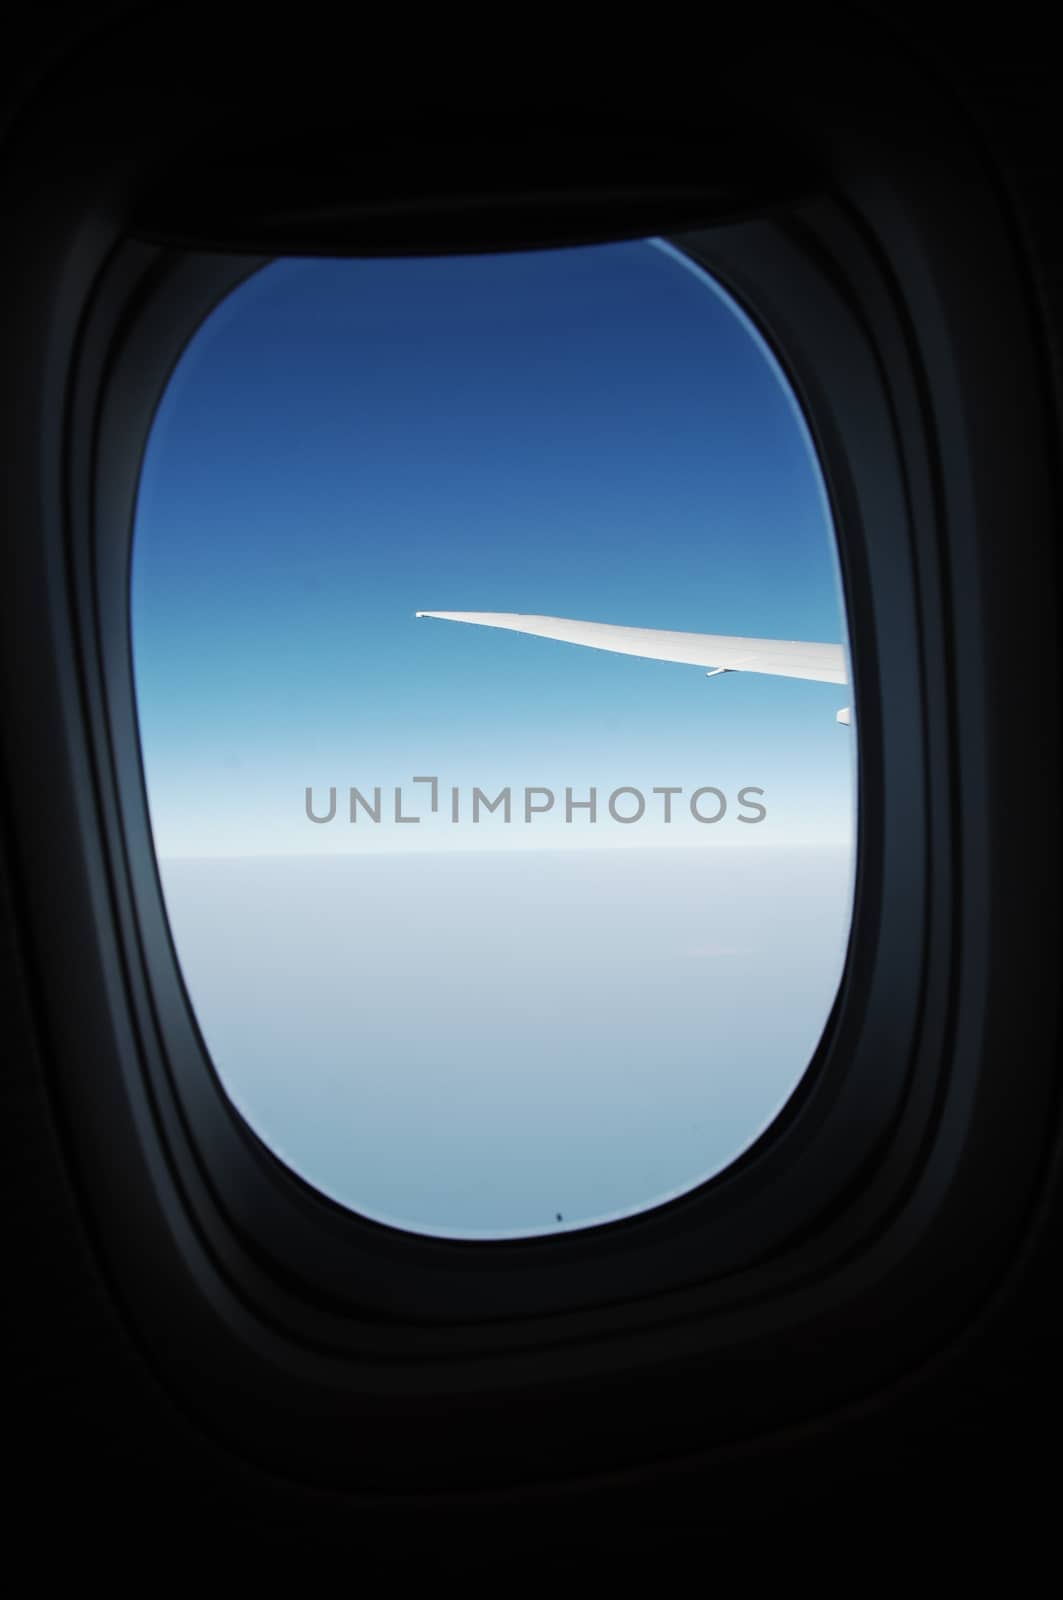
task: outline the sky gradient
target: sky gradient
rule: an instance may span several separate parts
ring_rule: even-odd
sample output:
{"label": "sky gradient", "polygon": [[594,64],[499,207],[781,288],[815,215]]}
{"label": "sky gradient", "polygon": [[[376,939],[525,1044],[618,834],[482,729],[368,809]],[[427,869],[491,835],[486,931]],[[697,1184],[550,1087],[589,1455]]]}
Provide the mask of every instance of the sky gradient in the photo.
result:
{"label": "sky gradient", "polygon": [[[427,261],[285,261],[261,270],[216,310],[189,345],[162,400],[146,453],[137,511],[131,597],[135,678],[151,818],[179,957],[221,1080],[255,1129],[323,1191],[385,1222],[458,1236],[536,1233],[640,1209],[717,1172],[769,1123],[801,1077],[836,992],[848,930],[855,817],[854,731],[835,722],[848,688],[738,673],[708,681],[703,670],[413,617],[417,610],[527,611],[656,628],[846,643],[830,511],[804,422],[774,357],[731,299],[671,247],[648,241],[573,250]],[[470,820],[472,788],[513,790],[514,816]],[[636,825],[613,821],[605,801],[619,786],[639,788],[650,802]],[[696,822],[686,800],[705,785],[724,792],[729,809],[716,825]],[[347,821],[348,787],[383,794],[381,823]],[[564,790],[598,794],[598,819],[565,820]],[[766,817],[752,827],[738,821],[740,789],[759,788]],[[525,786],[554,791],[552,812],[523,821]],[[338,814],[324,826],[306,819],[307,786],[321,815],[335,786]],[[681,787],[670,825],[651,790]],[[442,803],[432,816],[419,774],[438,777]],[[421,822],[395,822],[394,789]],[[450,789],[461,792],[461,821],[450,820]]]}

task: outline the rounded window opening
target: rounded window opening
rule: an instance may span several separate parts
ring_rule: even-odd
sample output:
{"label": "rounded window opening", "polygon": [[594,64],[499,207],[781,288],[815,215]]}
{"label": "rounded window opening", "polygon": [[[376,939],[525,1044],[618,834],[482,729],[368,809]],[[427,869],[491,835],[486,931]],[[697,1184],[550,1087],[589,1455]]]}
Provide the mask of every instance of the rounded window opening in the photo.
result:
{"label": "rounded window opening", "polygon": [[187,992],[222,1088],[251,1128],[302,1180],[360,1215],[407,1231],[455,1239],[510,1239],[554,1233],[635,1215],[695,1189],[727,1168],[770,1128],[806,1073],[836,995],[850,932],[856,805],[846,626],[829,505],[807,426],[779,364],[745,313],[707,273],[668,243],[647,242],[440,260],[280,260],[255,273],[212,313],[186,348],[158,409],[140,477],[131,577],[134,672],[150,816],[168,917]]}

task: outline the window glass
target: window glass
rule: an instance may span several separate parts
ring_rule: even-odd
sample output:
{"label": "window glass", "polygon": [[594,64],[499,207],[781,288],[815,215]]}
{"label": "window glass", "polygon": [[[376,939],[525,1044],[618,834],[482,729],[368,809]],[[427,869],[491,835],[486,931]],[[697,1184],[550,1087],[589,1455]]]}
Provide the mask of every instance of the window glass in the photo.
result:
{"label": "window glass", "polygon": [[[579,249],[440,259],[274,262],[215,309],[184,352],[158,411],[142,469],[131,572],[134,670],[149,807],[167,912],[188,993],[221,1085],[256,1134],[310,1185],[365,1216],[407,1230],[456,1238],[520,1238],[637,1214],[710,1180],[767,1130],[804,1076],[836,994],[849,933],[855,817],[855,726],[837,720],[851,702],[834,530],[809,432],[779,365],[745,314],[705,272],[660,240]],[[638,636],[572,628],[585,622],[652,631]]]}

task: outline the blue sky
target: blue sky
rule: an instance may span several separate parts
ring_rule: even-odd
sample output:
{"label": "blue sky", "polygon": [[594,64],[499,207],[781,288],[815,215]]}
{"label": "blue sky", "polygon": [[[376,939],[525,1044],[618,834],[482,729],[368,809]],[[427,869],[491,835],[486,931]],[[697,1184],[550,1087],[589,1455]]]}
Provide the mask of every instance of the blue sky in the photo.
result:
{"label": "blue sky", "polygon": [[[769,1125],[803,1076],[836,993],[848,937],[855,818],[854,731],[835,722],[848,688],[647,661],[486,629],[415,619],[416,610],[523,611],[674,630],[846,643],[834,542],[824,489],[801,415],[766,345],[731,300],[672,248],[648,241],[564,251],[441,260],[280,262],[257,273],[212,314],[186,350],[160,406],[142,470],[130,584],[134,671],[151,816],[178,958],[221,1081],[254,1130],[330,1197],[390,1225],[453,1237],[519,1237],[616,1218],[687,1191],[723,1168]],[[514,821],[469,819],[472,788],[513,791]],[[627,827],[608,818],[607,796],[622,785],[647,795],[647,816]],[[729,800],[718,825],[694,822],[685,801],[709,785]],[[381,823],[346,821],[348,787],[383,794]],[[599,821],[564,821],[564,789],[598,793]],[[550,787],[559,799],[551,814],[521,821],[524,787]],[[738,822],[740,789],[759,789],[768,815],[753,827]],[[317,826],[304,813],[308,785],[320,813],[337,788],[337,818]],[[415,775],[437,776],[443,802],[434,817]],[[421,823],[397,825],[390,803],[396,786]],[[652,789],[682,788],[669,826]],[[461,794],[462,821],[449,821],[450,789]]]}
{"label": "blue sky", "polygon": [[[385,788],[434,772],[444,785],[613,787],[629,784],[764,788],[769,817],[759,829],[719,828],[762,844],[839,839],[852,828],[851,737],[834,720],[848,693],[834,686],[737,674],[709,682],[698,668],[620,657],[512,634],[414,620],[417,609],[530,611],[669,629],[828,641],[844,640],[832,533],[820,476],[789,390],[750,324],[704,275],[665,248],[639,242],[575,250],[438,261],[292,261],[265,268],[216,311],[190,345],[162,403],[147,453],[137,516],[131,603],[137,688],[156,843],[164,856],[469,847],[465,828],[313,826],[304,817],[305,786]],[[570,845],[578,836],[555,817],[524,829],[480,828],[476,847]],[[666,831],[648,816],[637,828],[639,843],[675,843],[698,826]],[[617,827],[582,829],[580,847],[615,845]]]}

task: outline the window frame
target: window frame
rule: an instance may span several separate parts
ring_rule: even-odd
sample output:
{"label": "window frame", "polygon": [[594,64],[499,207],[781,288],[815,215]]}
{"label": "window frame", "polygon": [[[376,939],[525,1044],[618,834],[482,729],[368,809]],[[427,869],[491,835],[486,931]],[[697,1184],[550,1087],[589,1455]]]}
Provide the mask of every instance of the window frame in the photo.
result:
{"label": "window frame", "polygon": [[[448,1322],[582,1311],[710,1280],[781,1252],[840,1191],[851,1189],[887,1123],[898,1117],[905,1075],[897,1060],[865,1057],[857,1070],[837,1063],[852,1056],[852,1025],[828,1016],[824,1037],[795,1094],[768,1130],[736,1162],[686,1195],[619,1221],[534,1239],[455,1241],[388,1228],[330,1201],[271,1154],[232,1107],[209,1060],[176,960],[154,862],[137,735],[129,622],[129,578],[138,472],[130,470],[134,440],[138,462],[148,439],[132,419],[155,416],[161,372],[169,376],[186,345],[171,343],[174,331],[191,316],[197,324],[248,271],[247,260],[155,257],[155,283],[114,356],[99,411],[95,570],[82,578],[93,585],[116,781],[140,947],[163,1057],[150,1059],[156,1105],[171,1099],[192,1150],[209,1151],[206,1176],[221,1216],[284,1276],[338,1305],[355,1304],[377,1257],[388,1256],[390,1314]],[[860,402],[875,418],[870,467],[889,490],[906,468],[891,446],[889,407],[869,349],[837,296],[779,224],[768,223],[696,236],[686,251],[718,277],[743,275],[744,309],[763,325],[759,302],[778,297],[779,284],[798,296],[819,343],[828,328],[843,351],[834,364],[846,371],[849,402],[859,384]],[[875,618],[868,585],[858,586],[866,524],[904,515],[901,494],[861,506],[846,481],[836,423],[837,398],[819,394],[813,431],[830,452],[822,461],[834,513],[849,529],[846,585],[866,618]],[[880,829],[872,825],[857,849],[856,904],[892,882],[907,942],[923,939],[922,913],[899,859],[883,870]],[[891,627],[913,638],[914,575],[906,591],[897,583]],[[871,637],[856,649],[856,702],[867,702],[866,681],[876,654]],[[876,767],[876,728],[857,710],[863,763]],[[900,1005],[893,994],[871,1000],[872,1017],[888,1015],[896,1030]],[[873,935],[865,920],[851,960],[867,964],[866,942]],[[589,1281],[587,1262],[610,1259]],[[847,1130],[855,1123],[871,1133],[855,1140]],[[146,252],[133,246],[130,267]],[[149,1035],[144,996],[142,1034]],[[774,284],[764,268],[775,262]]]}
{"label": "window frame", "polygon": [[[853,931],[839,998],[803,1087],[763,1141],[699,1191],[627,1221],[547,1239],[474,1243],[417,1238],[353,1217],[300,1184],[188,1070],[197,1044],[166,932],[140,774],[128,646],[128,549],[137,472],[155,401],[187,336],[249,261],[172,261],[163,249],[128,243],[73,189],[33,250],[41,267],[8,383],[34,423],[12,492],[26,560],[10,598],[15,649],[43,639],[33,725],[18,721],[11,811],[19,837],[47,837],[50,847],[21,862],[33,944],[43,953],[36,979],[65,1141],[122,1306],[170,1386],[227,1438],[314,1476],[350,1472],[356,1421],[390,1484],[448,1469],[450,1442],[431,1439],[454,1392],[481,1395],[468,1429],[516,1475],[549,1458],[551,1406],[537,1418],[535,1396],[546,1383],[599,1386],[577,1465],[608,1459],[622,1425],[672,1451],[787,1424],[894,1380],[937,1348],[1000,1280],[1036,1192],[1055,1083],[1043,1048],[1014,1055],[1010,994],[1030,974],[1030,943],[1004,938],[991,913],[1007,903],[1007,874],[1033,865],[1008,827],[1000,774],[1054,703],[1054,640],[1026,620],[1045,617],[1037,544],[1052,528],[1049,401],[1036,438],[1020,449],[999,376],[1019,366],[1021,393],[1046,393],[1033,343],[1035,320],[992,192],[970,152],[947,146],[935,159],[879,152],[889,179],[849,172],[845,199],[801,208],[785,220],[732,224],[698,243],[699,256],[765,332],[803,404],[824,470],[838,532],[853,655],[861,808]],[[1043,692],[1002,712],[985,685],[1018,649]],[[853,366],[824,352],[847,328],[890,433],[869,427]],[[941,252],[979,249],[979,274],[962,296],[943,301]],[[1017,523],[1007,563],[991,569],[970,527],[988,516]],[[918,1043],[888,1050],[887,1075],[852,1068],[853,1038],[879,1050],[910,1032]],[[416,1464],[386,1437],[397,1414],[422,1417]],[[608,1423],[605,1403],[637,1375],[641,1417]],[[897,1315],[884,1342],[866,1316],[892,1283]],[[887,493],[904,506],[905,544],[884,521]],[[528,1461],[516,1465],[494,1411],[519,1433]],[[888,436],[902,465],[894,476],[873,461]],[[698,1397],[665,1376],[693,1363]]]}

